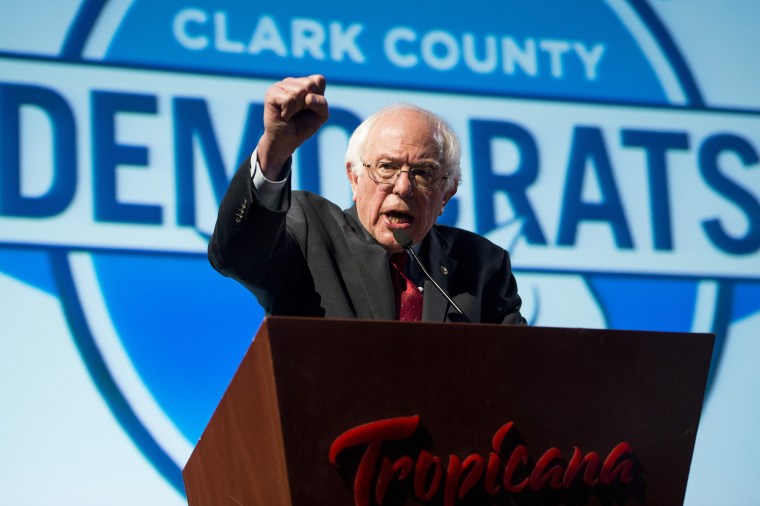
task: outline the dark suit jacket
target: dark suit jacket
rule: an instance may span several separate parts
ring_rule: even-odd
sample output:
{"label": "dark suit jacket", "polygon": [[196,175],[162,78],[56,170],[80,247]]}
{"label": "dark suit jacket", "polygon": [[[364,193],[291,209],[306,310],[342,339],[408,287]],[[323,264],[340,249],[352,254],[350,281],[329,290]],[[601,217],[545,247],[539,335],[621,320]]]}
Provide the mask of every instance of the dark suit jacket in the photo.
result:
{"label": "dark suit jacket", "polygon": [[[209,259],[214,268],[223,274],[239,281],[251,291],[268,313],[273,315],[320,316],[335,318],[395,319],[395,304],[388,262],[389,253],[361,226],[354,207],[345,211],[317,194],[287,190],[288,212],[269,210],[257,200],[253,191],[249,166],[245,163],[235,175],[221,204],[215,230],[209,244]],[[420,257],[433,277],[473,322],[494,323],[525,323],[519,311],[521,304],[507,252],[479,235],[456,228],[435,225],[421,244]],[[423,321],[462,321],[446,300],[427,279],[423,291]]]}

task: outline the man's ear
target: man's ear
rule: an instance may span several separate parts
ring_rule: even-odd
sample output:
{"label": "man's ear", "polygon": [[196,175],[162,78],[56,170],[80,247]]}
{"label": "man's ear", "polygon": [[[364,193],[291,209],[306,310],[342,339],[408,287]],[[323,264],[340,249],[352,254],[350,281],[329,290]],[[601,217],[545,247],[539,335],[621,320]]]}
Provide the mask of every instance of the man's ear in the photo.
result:
{"label": "man's ear", "polygon": [[352,199],[355,203],[356,197],[358,181],[358,177],[352,169],[352,165],[349,161],[346,164],[346,173],[352,188]]}
{"label": "man's ear", "polygon": [[448,190],[443,196],[443,201],[440,213],[441,215],[446,205],[452,197],[456,194],[458,187],[458,182],[455,181],[451,189]]}

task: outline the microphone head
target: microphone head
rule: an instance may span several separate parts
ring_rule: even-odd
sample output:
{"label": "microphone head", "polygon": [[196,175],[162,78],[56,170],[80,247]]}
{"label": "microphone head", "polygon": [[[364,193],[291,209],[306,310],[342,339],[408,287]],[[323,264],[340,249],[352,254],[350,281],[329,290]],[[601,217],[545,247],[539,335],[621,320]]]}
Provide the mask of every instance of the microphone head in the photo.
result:
{"label": "microphone head", "polygon": [[411,238],[405,229],[399,228],[395,228],[392,233],[394,238],[397,242],[403,249],[407,249],[413,246],[413,242]]}

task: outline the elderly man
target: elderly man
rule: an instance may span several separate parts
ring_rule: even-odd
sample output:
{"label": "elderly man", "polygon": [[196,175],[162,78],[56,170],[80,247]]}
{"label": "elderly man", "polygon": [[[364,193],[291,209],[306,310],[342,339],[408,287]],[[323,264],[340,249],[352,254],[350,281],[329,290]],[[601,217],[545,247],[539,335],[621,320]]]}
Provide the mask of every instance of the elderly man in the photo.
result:
{"label": "elderly man", "polygon": [[346,156],[346,170],[356,205],[344,211],[318,195],[290,190],[290,160],[295,150],[321,127],[328,117],[324,77],[317,75],[301,78],[288,78],[270,87],[265,96],[264,132],[249,163],[244,163],[234,177],[223,201],[209,248],[209,260],[218,271],[237,280],[253,292],[268,314],[343,318],[462,321],[461,315],[409,259],[393,232],[402,229],[435,279],[470,320],[488,323],[525,323],[519,311],[521,302],[506,251],[474,233],[434,224],[455,192],[460,178],[458,138],[443,120],[426,110],[407,105],[387,107],[366,120],[352,135]]}

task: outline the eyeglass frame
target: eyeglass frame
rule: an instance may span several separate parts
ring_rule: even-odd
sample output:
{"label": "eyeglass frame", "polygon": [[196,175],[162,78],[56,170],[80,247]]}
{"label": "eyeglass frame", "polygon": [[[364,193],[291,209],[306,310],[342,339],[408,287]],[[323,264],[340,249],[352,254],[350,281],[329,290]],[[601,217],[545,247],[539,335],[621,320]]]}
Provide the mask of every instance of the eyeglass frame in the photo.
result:
{"label": "eyeglass frame", "polygon": [[[413,175],[413,171],[418,170],[428,171],[427,169],[421,169],[422,164],[417,165],[399,164],[395,162],[386,162],[378,160],[368,164],[364,160],[360,158],[361,165],[367,169],[369,178],[375,183],[383,185],[394,185],[401,176],[402,173],[407,173],[410,182],[414,189],[418,189],[422,191],[434,191],[440,188],[443,181],[449,179],[450,175],[439,176],[434,182],[432,186],[420,187]],[[397,167],[398,168],[392,181],[379,181],[375,179],[376,175],[371,165],[381,163]],[[401,168],[405,166],[409,166],[406,171]],[[434,169],[429,171],[434,172]]]}

